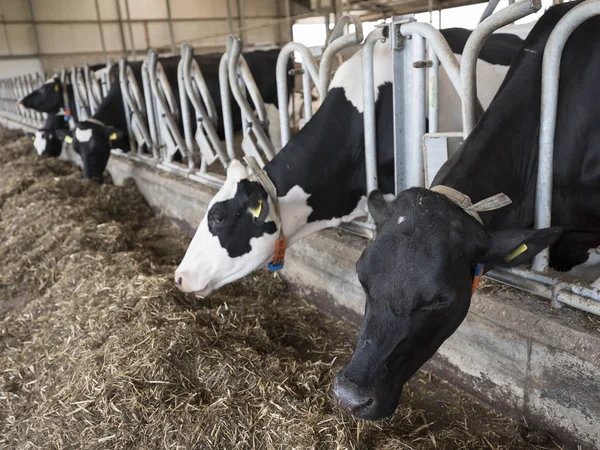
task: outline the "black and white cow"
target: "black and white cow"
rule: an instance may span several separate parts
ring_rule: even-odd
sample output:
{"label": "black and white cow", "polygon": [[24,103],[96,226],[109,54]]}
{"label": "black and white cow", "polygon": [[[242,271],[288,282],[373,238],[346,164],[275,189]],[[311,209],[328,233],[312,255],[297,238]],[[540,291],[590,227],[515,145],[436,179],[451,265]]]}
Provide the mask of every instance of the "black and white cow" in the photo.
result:
{"label": "black and white cow", "polygon": [[513,203],[493,211],[481,213],[482,224],[442,193],[420,188],[409,189],[388,203],[380,192],[371,193],[368,204],[377,225],[377,238],[364,252],[357,264],[358,277],[366,293],[365,314],[351,362],[334,378],[333,393],[343,408],[361,419],[377,419],[388,416],[396,409],[404,384],[437,350],[462,322],[469,309],[476,268],[483,263],[485,270],[522,264],[550,245],[550,266],[559,271],[567,271],[587,265],[587,275],[592,280],[600,275],[600,260],[594,252],[600,243],[600,112],[598,75],[600,71],[600,17],[589,19],[570,36],[563,53],[554,152],[552,222],[557,228],[533,230],[534,199],[537,181],[542,59],[546,42],[559,19],[579,2],[572,2],[550,8],[528,36],[491,105],[456,155],[445,164],[435,178],[434,186],[446,186],[469,196],[474,203],[501,193],[508,195]]}
{"label": "black and white cow", "polygon": [[[73,119],[73,124],[79,119],[75,106],[75,96],[72,84],[63,85],[59,76],[55,75],[35,90],[19,101],[20,105],[48,115],[45,125],[32,136],[36,150],[41,155],[60,156],[60,147],[69,125],[69,121]],[[98,64],[89,67],[97,78],[106,70],[105,64]],[[116,65],[111,72],[111,79],[116,80]]]}
{"label": "black and white cow", "polygon": [[[314,116],[264,169],[276,187],[282,227],[288,246],[317,231],[366,215],[366,200],[361,55],[360,51],[339,67],[333,79],[327,96]],[[205,295],[265,265],[274,256],[276,220],[272,203],[261,184],[249,180],[246,168],[236,160],[228,169],[226,183],[212,200],[181,263],[175,272],[175,283],[181,291]],[[394,193],[394,170],[392,112],[392,60],[389,44],[377,43],[374,50],[374,69],[376,96],[376,127],[379,183],[383,193]],[[496,65],[479,60],[478,72],[495,93],[502,80]],[[460,116],[460,102],[440,103],[440,117]],[[252,218],[258,204],[265,205],[259,218]],[[519,46],[511,36],[508,43],[513,43],[513,56],[517,53]],[[454,52],[463,50],[455,46]],[[497,45],[493,42],[483,47]]]}
{"label": "black and white cow", "polygon": [[[82,157],[85,177],[101,182],[103,178],[103,173],[109,158],[111,148],[118,148],[126,152],[129,151],[129,142],[120,84],[115,83],[91,120],[79,122],[75,131],[74,148]],[[243,53],[267,107],[268,114],[274,127],[278,128],[277,98],[275,78],[275,68],[280,49],[262,50]],[[216,107],[219,119],[216,131],[220,138],[224,139],[224,128],[218,76],[219,64],[222,54],[202,54],[194,56],[203,75]],[[177,67],[181,56],[159,58],[174,94],[178,89]],[[232,102],[232,113],[234,131],[242,129],[241,111],[237,103]],[[140,66],[131,66],[141,89],[142,87]],[[191,122],[195,132],[196,120],[193,116]],[[293,81],[292,77],[288,77],[289,89]],[[175,95],[178,106],[180,101],[179,95]],[[190,114],[195,114],[190,106]],[[114,140],[110,140],[111,135]]]}
{"label": "black and white cow", "polygon": [[64,136],[69,130],[68,122],[64,120],[64,116],[48,114],[43,128],[39,129],[34,133],[26,133],[32,140],[37,153],[41,156],[58,157],[61,153]]}

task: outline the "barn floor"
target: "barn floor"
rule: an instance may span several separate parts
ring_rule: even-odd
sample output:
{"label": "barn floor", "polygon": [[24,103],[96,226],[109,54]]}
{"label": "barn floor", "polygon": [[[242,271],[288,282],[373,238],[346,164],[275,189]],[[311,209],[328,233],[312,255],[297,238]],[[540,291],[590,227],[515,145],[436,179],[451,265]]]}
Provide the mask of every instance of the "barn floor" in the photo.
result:
{"label": "barn floor", "polygon": [[403,395],[402,405],[391,419],[374,423],[358,421],[339,411],[327,393],[334,373],[350,356],[356,333],[355,326],[333,319],[287,291],[283,283],[266,272],[255,273],[203,300],[182,295],[172,287],[172,272],[184,253],[188,239],[167,221],[154,216],[132,182],[120,188],[110,184],[99,186],[82,180],[79,167],[64,161],[37,158],[29,140],[0,128],[0,358],[0,448],[120,448],[413,449],[560,449],[550,434],[504,417],[425,371],[418,374]]}

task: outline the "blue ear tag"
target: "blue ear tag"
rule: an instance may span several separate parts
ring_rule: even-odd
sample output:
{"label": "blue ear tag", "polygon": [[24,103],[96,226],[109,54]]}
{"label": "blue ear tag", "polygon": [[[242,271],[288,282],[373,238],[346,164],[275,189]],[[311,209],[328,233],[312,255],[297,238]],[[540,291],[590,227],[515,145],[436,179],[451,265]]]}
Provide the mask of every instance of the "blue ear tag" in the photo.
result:
{"label": "blue ear tag", "polygon": [[284,267],[284,262],[282,262],[279,264],[275,264],[272,262],[268,264],[268,266],[269,270],[274,272],[277,271],[282,270]]}

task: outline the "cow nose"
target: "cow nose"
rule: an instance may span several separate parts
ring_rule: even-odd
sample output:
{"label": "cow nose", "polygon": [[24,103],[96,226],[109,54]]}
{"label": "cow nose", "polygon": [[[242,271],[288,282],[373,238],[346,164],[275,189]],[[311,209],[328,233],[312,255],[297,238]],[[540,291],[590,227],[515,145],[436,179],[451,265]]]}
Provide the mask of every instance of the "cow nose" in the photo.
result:
{"label": "cow nose", "polygon": [[341,407],[345,410],[358,418],[368,418],[376,407],[374,396],[347,379],[342,375],[337,375],[334,379],[332,390],[333,395]]}
{"label": "cow nose", "polygon": [[176,275],[175,282],[175,284],[179,289],[182,285],[182,278],[181,276],[177,277]]}
{"label": "cow nose", "polygon": [[193,290],[191,285],[190,282],[190,277],[183,273],[179,271],[176,271],[174,277],[175,286],[181,291],[185,293],[191,292]]}

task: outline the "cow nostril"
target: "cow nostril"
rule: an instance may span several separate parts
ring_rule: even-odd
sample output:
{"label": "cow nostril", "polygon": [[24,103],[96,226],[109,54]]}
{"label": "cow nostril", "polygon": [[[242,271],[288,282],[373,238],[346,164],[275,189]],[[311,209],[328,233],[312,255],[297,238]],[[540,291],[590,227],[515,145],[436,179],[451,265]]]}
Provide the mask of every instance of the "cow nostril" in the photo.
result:
{"label": "cow nostril", "polygon": [[367,417],[375,402],[374,397],[354,383],[349,381],[344,377],[337,377],[334,379],[333,392],[334,396],[341,407],[347,411],[360,418]]}
{"label": "cow nostril", "polygon": [[178,277],[175,282],[175,284],[179,287],[181,287],[182,283],[182,277]]}

